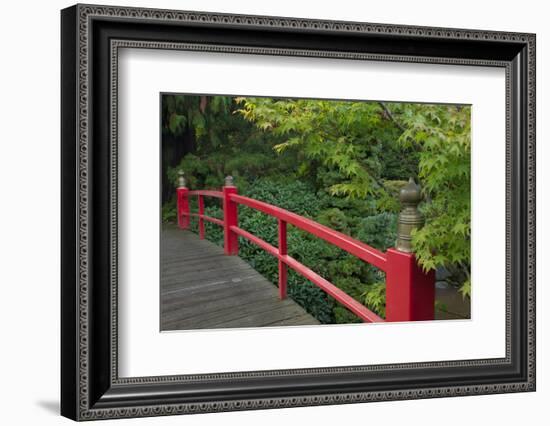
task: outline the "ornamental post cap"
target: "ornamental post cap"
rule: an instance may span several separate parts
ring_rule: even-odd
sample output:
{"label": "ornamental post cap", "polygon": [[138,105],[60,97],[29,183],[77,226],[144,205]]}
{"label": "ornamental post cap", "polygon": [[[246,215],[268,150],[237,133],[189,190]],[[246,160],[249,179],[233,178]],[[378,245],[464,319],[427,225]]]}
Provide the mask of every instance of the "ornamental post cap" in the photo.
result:
{"label": "ornamental post cap", "polygon": [[399,194],[399,198],[401,202],[406,205],[418,205],[422,200],[421,187],[417,185],[412,177],[410,177],[407,184],[402,187]]}
{"label": "ornamental post cap", "polygon": [[234,186],[234,181],[233,177],[229,175],[230,176],[226,176],[224,182],[224,186]]}
{"label": "ornamental post cap", "polygon": [[181,170],[179,171],[178,172],[178,187],[186,187],[186,181],[184,172]]}
{"label": "ornamental post cap", "polygon": [[418,209],[418,205],[422,200],[421,187],[417,185],[412,177],[408,181],[401,189],[399,194],[399,198],[402,204],[403,208],[398,217],[396,246],[397,250],[410,253],[413,252],[412,241],[412,231],[415,229],[420,229],[424,224],[424,219]]}

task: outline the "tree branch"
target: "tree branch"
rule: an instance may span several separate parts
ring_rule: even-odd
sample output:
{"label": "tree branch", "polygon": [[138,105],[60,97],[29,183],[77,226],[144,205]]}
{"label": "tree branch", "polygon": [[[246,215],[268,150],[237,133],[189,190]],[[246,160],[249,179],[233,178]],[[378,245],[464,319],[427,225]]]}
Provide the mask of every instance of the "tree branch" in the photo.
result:
{"label": "tree branch", "polygon": [[383,102],[378,102],[379,106],[380,105],[384,112],[387,117],[396,124],[396,125],[401,131],[405,131],[406,130],[395,118],[391,112]]}

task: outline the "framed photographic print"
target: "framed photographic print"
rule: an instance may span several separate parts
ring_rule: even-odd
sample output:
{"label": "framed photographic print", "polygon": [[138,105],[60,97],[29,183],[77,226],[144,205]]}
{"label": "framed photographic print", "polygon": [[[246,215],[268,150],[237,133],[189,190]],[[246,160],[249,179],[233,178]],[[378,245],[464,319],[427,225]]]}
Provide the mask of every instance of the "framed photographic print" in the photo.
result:
{"label": "framed photographic print", "polygon": [[77,420],[132,417],[528,391],[535,391],[535,35],[529,34],[86,5],[76,5],[61,11],[62,87],[62,415]]}

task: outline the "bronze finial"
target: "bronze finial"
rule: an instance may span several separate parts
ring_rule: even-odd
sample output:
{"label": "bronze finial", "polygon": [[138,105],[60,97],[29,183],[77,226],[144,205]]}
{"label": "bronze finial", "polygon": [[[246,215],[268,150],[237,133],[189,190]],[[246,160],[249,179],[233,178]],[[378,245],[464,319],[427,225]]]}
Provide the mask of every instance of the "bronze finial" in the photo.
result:
{"label": "bronze finial", "polygon": [[413,229],[420,229],[424,224],[424,220],[418,209],[418,205],[422,200],[421,190],[420,186],[415,183],[412,177],[411,177],[406,185],[401,188],[399,196],[403,208],[399,215],[398,221],[396,249],[401,251],[408,252],[412,252],[411,233]]}
{"label": "bronze finial", "polygon": [[186,187],[186,181],[185,177],[184,172],[180,170],[178,173],[178,187]]}
{"label": "bronze finial", "polygon": [[226,177],[224,182],[224,186],[234,186],[234,182],[233,177],[229,175],[229,176]]}

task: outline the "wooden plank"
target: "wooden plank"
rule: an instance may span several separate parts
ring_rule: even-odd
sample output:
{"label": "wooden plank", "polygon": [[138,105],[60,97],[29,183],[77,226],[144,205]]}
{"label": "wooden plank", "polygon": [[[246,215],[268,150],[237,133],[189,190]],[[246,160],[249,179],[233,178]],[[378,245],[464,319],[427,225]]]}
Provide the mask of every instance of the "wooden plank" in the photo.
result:
{"label": "wooden plank", "polygon": [[205,303],[189,304],[176,303],[168,307],[165,312],[169,314],[173,312],[177,312],[178,316],[183,319],[188,319],[195,316],[201,316],[216,317],[221,312],[226,312],[225,319],[239,318],[256,312],[273,310],[283,307],[301,314],[304,311],[292,301],[286,300],[281,301],[273,297],[272,293],[267,293],[262,289],[254,292],[244,301],[240,301],[240,297],[235,297],[220,299],[220,304],[215,299]]}
{"label": "wooden plank", "polygon": [[200,240],[197,234],[168,225],[163,227],[161,243],[161,286],[160,290],[161,312],[161,330],[178,330],[216,328],[230,328],[293,325],[316,325],[320,323],[290,298],[279,300],[277,287],[256,271],[238,256],[226,256],[222,248],[206,240]]}

